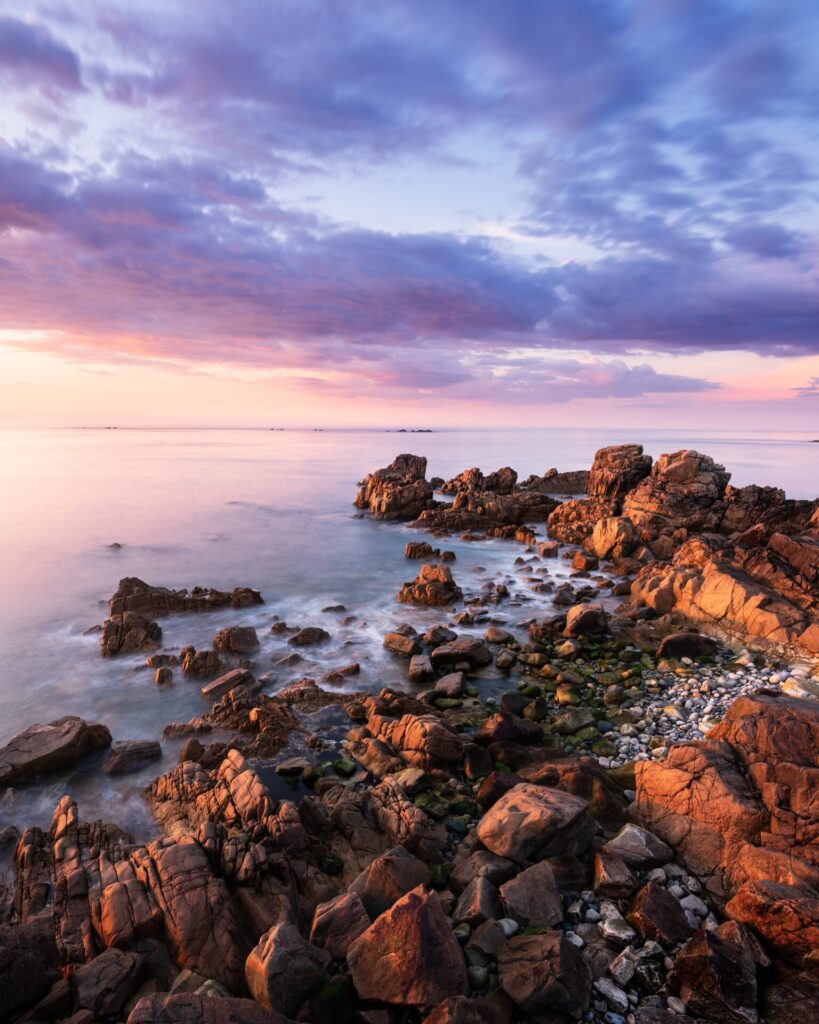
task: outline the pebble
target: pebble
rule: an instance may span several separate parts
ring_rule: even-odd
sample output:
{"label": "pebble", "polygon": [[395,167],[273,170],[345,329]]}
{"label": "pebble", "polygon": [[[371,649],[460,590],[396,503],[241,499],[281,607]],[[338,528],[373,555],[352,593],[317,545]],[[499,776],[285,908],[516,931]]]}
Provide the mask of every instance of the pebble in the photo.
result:
{"label": "pebble", "polygon": [[687,1011],[686,1005],[680,998],[673,996],[669,996],[667,999],[667,1005],[669,1010],[679,1015],[685,1015]]}

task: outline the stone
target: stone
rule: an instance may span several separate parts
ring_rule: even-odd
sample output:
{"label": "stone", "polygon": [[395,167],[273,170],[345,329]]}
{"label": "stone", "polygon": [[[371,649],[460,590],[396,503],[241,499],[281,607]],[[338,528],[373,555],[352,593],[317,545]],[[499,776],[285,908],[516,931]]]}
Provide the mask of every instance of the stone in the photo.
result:
{"label": "stone", "polygon": [[65,716],[46,725],[35,724],[28,727],[13,737],[0,751],[0,786],[28,780],[36,776],[51,774],[72,766],[90,754],[111,744],[111,734],[105,725],[90,722],[74,716]]}
{"label": "stone", "polygon": [[400,1006],[434,1007],[444,999],[467,994],[468,987],[464,957],[435,892],[424,892],[424,886],[419,886],[405,895],[379,917],[351,946],[347,959],[354,986],[360,998]]}
{"label": "stone", "polygon": [[397,846],[376,857],[353,881],[347,890],[358,895],[369,916],[374,920],[407,893],[419,886],[428,885],[431,879],[430,871],[427,865],[402,846]]}
{"label": "stone", "polygon": [[800,966],[815,966],[819,944],[819,893],[815,890],[763,880],[744,883],[725,906],[725,913],[734,920],[749,926],[783,959]]}
{"label": "stone", "polygon": [[308,943],[294,925],[287,921],[276,925],[263,935],[256,946],[247,957],[245,973],[248,988],[255,1001],[268,1009],[293,1018],[303,1002],[320,989],[326,980],[326,969],[331,959],[329,952]]}
{"label": "stone", "polygon": [[563,907],[562,898],[551,866],[544,860],[523,870],[515,877],[503,884],[499,890],[501,902],[505,915],[513,919],[523,927],[551,927],[563,919]]}
{"label": "stone", "polygon": [[435,673],[430,656],[423,654],[415,654],[410,657],[408,672],[408,677],[411,683],[420,684],[428,682],[435,678]]}
{"label": "stone", "polygon": [[142,979],[143,957],[136,953],[115,949],[108,949],[92,960],[76,968],[72,977],[75,1008],[91,1011],[95,1018],[119,1015],[127,1001],[138,988]]}
{"label": "stone", "polygon": [[602,559],[617,559],[630,555],[636,545],[636,537],[633,525],[630,519],[624,516],[616,517],[603,517],[595,524],[591,536],[590,544],[595,555]]}
{"label": "stone", "polygon": [[501,908],[498,898],[498,891],[494,884],[485,875],[475,877],[462,891],[452,912],[452,919],[457,922],[465,922],[474,928],[488,920],[495,919],[501,916]]}
{"label": "stone", "polygon": [[433,666],[438,669],[465,664],[472,671],[491,664],[492,660],[492,654],[485,642],[481,638],[473,637],[463,637],[435,646],[430,655]]}
{"label": "stone", "polygon": [[424,564],[414,581],[404,583],[396,598],[399,603],[406,603],[431,606],[446,606],[460,601],[463,597],[461,589],[456,585],[450,569],[445,565]]}
{"label": "stone", "polygon": [[321,627],[309,626],[300,629],[290,637],[287,641],[289,645],[298,647],[311,646],[323,643],[330,639],[330,634]]}
{"label": "stone", "polygon": [[154,740],[125,740],[114,743],[111,747],[109,755],[103,766],[103,770],[110,775],[121,775],[137,770],[145,765],[161,758],[162,753],[160,743]]}
{"label": "stone", "polygon": [[496,855],[520,862],[532,858],[537,854],[546,857],[551,849],[567,852],[576,838],[588,840],[596,829],[588,815],[586,801],[559,790],[522,782],[504,794],[478,822],[476,833],[483,844]]}
{"label": "stone", "polygon": [[453,672],[439,678],[434,685],[434,692],[445,697],[458,698],[464,694],[466,687],[466,679],[463,672]]}
{"label": "stone", "polygon": [[499,977],[501,988],[524,1013],[536,1018],[549,1016],[558,1011],[580,1021],[590,1004],[591,977],[587,966],[580,953],[562,932],[553,931],[542,934],[512,936],[500,949],[498,956]]}
{"label": "stone", "polygon": [[670,947],[688,938],[691,932],[684,911],[679,902],[665,887],[654,882],[648,882],[637,893],[626,916],[627,921],[646,939],[655,941],[666,947]]}
{"label": "stone", "polygon": [[602,849],[621,858],[630,868],[647,869],[660,866],[670,861],[673,857],[673,850],[664,842],[648,830],[629,822],[621,828],[614,838],[608,841]]}
{"label": "stone", "polygon": [[355,498],[354,504],[360,509],[368,509],[374,517],[386,519],[413,519],[434,505],[432,484],[425,479],[427,460],[423,457],[402,453],[387,467],[376,471],[365,478]]}
{"label": "stone", "polygon": [[345,959],[350,946],[372,923],[357,891],[348,891],[316,907],[309,939],[310,943],[326,950],[334,959],[341,960]]}
{"label": "stone", "polygon": [[563,634],[568,637],[575,637],[600,634],[608,631],[608,617],[602,605],[598,603],[582,603],[569,608],[566,619],[566,626]]}
{"label": "stone", "polygon": [[235,668],[214,680],[202,686],[200,691],[203,696],[216,699],[221,697],[238,687],[248,687],[253,684],[254,678],[251,672],[244,668]]}
{"label": "stone", "polygon": [[718,644],[713,638],[694,632],[678,632],[666,635],[661,641],[657,649],[656,656],[658,660],[664,658],[680,660],[685,657],[693,659],[704,657],[712,657],[718,649]]}
{"label": "stone", "polygon": [[102,657],[111,657],[119,655],[156,650],[161,645],[162,631],[158,624],[144,616],[134,612],[127,612],[112,616],[104,622],[100,639]]}
{"label": "stone", "polygon": [[594,883],[594,890],[601,897],[616,900],[629,898],[638,887],[639,881],[623,859],[617,854],[604,846],[595,854]]}
{"label": "stone", "polygon": [[409,658],[421,654],[422,648],[416,637],[396,632],[390,632],[385,635],[383,644],[384,648],[388,650],[392,653],[400,656]]}
{"label": "stone", "polygon": [[57,949],[50,918],[40,916],[16,925],[0,925],[0,1005],[7,1016],[11,1018],[47,995],[52,986],[60,977],[57,962]]}
{"label": "stone", "polygon": [[155,993],[144,996],[136,1003],[127,1019],[127,1024],[289,1024],[286,1017],[272,1012],[250,999],[221,996],[217,999],[212,996],[184,992],[175,994]]}
{"label": "stone", "polygon": [[228,592],[197,586],[190,590],[174,590],[148,584],[136,577],[120,579],[116,593],[109,599],[109,611],[112,616],[134,611],[147,616],[163,616],[171,613],[192,612],[203,612],[230,606],[238,609],[264,603],[259,592],[245,587],[237,587]]}
{"label": "stone", "polygon": [[255,628],[248,626],[231,626],[221,630],[213,637],[212,646],[215,651],[239,656],[253,653],[259,648],[259,641]]}
{"label": "stone", "polygon": [[756,970],[753,958],[741,944],[731,942],[712,931],[698,930],[676,956],[668,980],[669,988],[680,996],[688,1010],[697,1017],[702,1016],[719,1024],[754,1024],[757,1020],[757,993]]}

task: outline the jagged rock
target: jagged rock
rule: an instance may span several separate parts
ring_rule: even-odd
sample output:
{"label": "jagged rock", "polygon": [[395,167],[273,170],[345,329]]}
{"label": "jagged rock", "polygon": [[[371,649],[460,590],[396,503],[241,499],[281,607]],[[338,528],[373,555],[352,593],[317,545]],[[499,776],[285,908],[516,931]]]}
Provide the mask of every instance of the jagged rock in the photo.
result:
{"label": "jagged rock", "polygon": [[549,494],[582,494],[587,491],[589,474],[589,470],[580,470],[560,472],[554,467],[548,470],[541,476],[532,475],[521,483],[521,488],[528,490],[534,490]]}
{"label": "jagged rock", "polygon": [[259,646],[259,641],[255,628],[248,626],[230,626],[219,631],[213,638],[212,644],[215,651],[241,656],[255,652]]}
{"label": "jagged rock", "polygon": [[385,635],[383,644],[384,648],[397,655],[403,657],[411,658],[421,653],[422,649],[421,645],[415,636],[405,634],[396,632],[390,632]]}
{"label": "jagged rock", "polygon": [[374,859],[349,886],[348,891],[358,895],[367,913],[374,919],[383,913],[405,894],[418,887],[428,885],[431,879],[430,871],[426,864],[402,846],[397,846],[384,852]]}
{"label": "jagged rock", "polygon": [[327,631],[320,627],[311,626],[300,629],[288,639],[288,644],[297,647],[314,645],[322,643],[330,639],[330,635]]}
{"label": "jagged rock", "polygon": [[784,959],[801,966],[816,968],[819,948],[819,893],[815,890],[763,880],[747,882],[740,887],[726,906],[726,913],[733,919],[750,927]]}
{"label": "jagged rock", "polygon": [[320,989],[326,980],[326,969],[331,959],[329,952],[308,943],[293,924],[285,922],[276,925],[267,932],[247,957],[245,972],[248,988],[256,1001],[268,1009],[293,1017],[303,1002]]}
{"label": "jagged rock", "polygon": [[434,606],[445,606],[462,600],[463,596],[461,589],[455,584],[451,571],[447,566],[424,564],[414,581],[404,583],[396,598],[397,602]]}
{"label": "jagged rock", "polygon": [[260,592],[244,587],[236,587],[230,593],[209,588],[195,587],[191,590],[173,590],[148,584],[136,577],[120,579],[117,590],[108,602],[111,616],[121,615],[127,612],[135,612],[145,616],[160,616],[180,612],[202,612],[229,606],[239,609],[263,603]]}
{"label": "jagged rock", "polygon": [[433,666],[438,669],[456,667],[462,664],[472,671],[492,663],[492,653],[483,640],[477,637],[461,637],[435,646],[430,655]]}
{"label": "jagged rock", "polygon": [[590,546],[597,557],[603,559],[617,559],[630,555],[636,545],[636,537],[634,527],[630,519],[624,516],[617,517],[602,517],[595,525],[591,535]]}
{"label": "jagged rock", "polygon": [[648,475],[625,496],[622,512],[638,527],[647,527],[657,530],[669,527],[704,532],[716,529],[721,518],[721,501],[731,475],[710,457],[689,449],[660,456]]}
{"label": "jagged rock", "polygon": [[543,861],[527,868],[501,886],[499,892],[505,916],[513,918],[522,927],[550,927],[558,923],[563,917],[562,897],[550,865]]}
{"label": "jagged rock", "polygon": [[559,504],[545,494],[528,491],[518,491],[508,494],[501,494],[490,491],[463,490],[456,495],[451,505],[439,507],[422,512],[415,525],[432,530],[461,531],[475,531],[508,526],[514,528],[526,522],[545,521]]}
{"label": "jagged rock", "polygon": [[602,849],[621,858],[628,866],[644,870],[663,865],[673,859],[673,850],[664,842],[651,832],[632,823],[628,823],[622,827],[615,837],[607,842]]}
{"label": "jagged rock", "polygon": [[90,722],[74,716],[65,716],[46,725],[35,724],[28,727],[13,737],[0,751],[0,786],[27,780],[39,775],[50,774],[72,766],[83,758],[111,743],[111,734],[105,725]]}
{"label": "jagged rock", "polygon": [[357,494],[354,503],[356,507],[369,510],[371,514],[379,518],[392,519],[412,519],[434,505],[432,485],[425,478],[427,458],[406,454],[398,456],[388,467],[376,471],[366,477]]}
{"label": "jagged rock", "polygon": [[356,990],[362,999],[402,1006],[433,1007],[446,998],[467,994],[466,966],[458,943],[435,892],[425,892],[423,886],[418,886],[399,900],[379,917],[351,946],[347,959]]}
{"label": "jagged rock", "polygon": [[140,954],[109,948],[88,963],[76,968],[72,977],[75,1009],[91,1011],[96,1019],[110,1015],[115,1017],[119,1015],[127,1001],[140,985],[144,960]]}
{"label": "jagged rock", "polygon": [[668,979],[669,987],[681,997],[687,1008],[698,1017],[702,1016],[719,1024],[753,1024],[757,1021],[757,995],[756,966],[751,955],[741,944],[729,941],[713,931],[699,930],[678,953]]}
{"label": "jagged rock", "polygon": [[520,783],[503,795],[479,821],[476,830],[479,839],[493,853],[519,862],[551,855],[552,851],[561,853],[569,852],[577,840],[584,845],[597,828],[587,814],[587,802],[560,790],[524,783]]}
{"label": "jagged rock", "polygon": [[310,935],[310,943],[324,949],[335,959],[345,959],[351,943],[370,926],[371,920],[357,891],[351,890],[317,906],[313,920]]}
{"label": "jagged rock", "polygon": [[463,492],[488,492],[506,495],[511,494],[515,489],[517,482],[517,472],[509,467],[504,467],[486,476],[477,468],[468,469],[445,483],[441,488],[442,493],[454,495]]}
{"label": "jagged rock", "polygon": [[424,1020],[423,1024],[509,1024],[513,1007],[502,993],[494,992],[484,996],[471,997],[461,996],[451,997],[441,1002]]}
{"label": "jagged rock", "polygon": [[162,631],[157,622],[135,612],[126,612],[111,617],[104,622],[100,640],[102,656],[107,657],[144,651],[156,650],[161,645]]}
{"label": "jagged rock", "polygon": [[18,1012],[31,1006],[45,995],[61,976],[57,966],[57,950],[50,918],[41,916],[20,924],[0,926],[0,1006],[10,1019]]}
{"label": "jagged rock", "polygon": [[408,677],[410,682],[418,684],[428,682],[435,678],[435,672],[431,660],[428,655],[419,654],[411,655],[408,671]]}
{"label": "jagged rock", "polygon": [[591,992],[591,977],[587,966],[580,953],[561,931],[542,934],[513,936],[501,947],[498,957],[500,983],[503,990],[521,1010],[537,1019],[550,1016],[556,1010],[579,1021],[589,1007]]}
{"label": "jagged rock", "polygon": [[461,893],[452,912],[452,919],[457,922],[464,922],[474,928],[488,920],[496,919],[502,916],[497,887],[485,876],[478,876],[470,881]]}

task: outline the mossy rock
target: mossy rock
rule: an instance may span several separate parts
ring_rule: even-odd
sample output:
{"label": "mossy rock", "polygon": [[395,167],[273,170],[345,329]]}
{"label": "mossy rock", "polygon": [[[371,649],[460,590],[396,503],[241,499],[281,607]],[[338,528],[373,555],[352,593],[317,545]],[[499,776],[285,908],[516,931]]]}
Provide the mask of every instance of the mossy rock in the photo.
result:
{"label": "mossy rock", "polygon": [[340,758],[333,762],[333,769],[336,774],[344,778],[350,778],[356,771],[358,766],[355,762],[348,758]]}

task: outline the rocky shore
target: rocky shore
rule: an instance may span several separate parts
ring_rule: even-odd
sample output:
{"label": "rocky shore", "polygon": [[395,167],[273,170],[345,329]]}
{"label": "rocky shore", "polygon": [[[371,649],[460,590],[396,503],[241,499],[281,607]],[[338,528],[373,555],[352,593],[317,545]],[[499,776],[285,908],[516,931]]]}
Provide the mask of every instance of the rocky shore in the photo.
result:
{"label": "rocky shore", "polygon": [[[258,668],[259,634],[245,623],[218,629],[209,648],[163,649],[161,620],[175,614],[264,607],[261,593],[250,588],[173,590],[130,577],[121,581],[99,631],[101,657],[143,656],[159,688],[181,675],[198,685],[210,709],[189,721],[167,723],[163,742],[179,744],[179,764],[150,783],[143,794],[157,827],[155,838],[140,844],[114,822],[86,821],[71,793],[60,799],[49,828],[7,828],[0,843],[0,1021],[154,1024],[571,1024],[810,1024],[819,1013],[819,502],[792,501],[774,487],[731,488],[729,473],[707,456],[687,449],[652,460],[635,444],[598,451],[591,468],[519,479],[511,467],[428,480],[426,458],[407,454],[364,478],[354,502],[360,514],[412,525],[393,527],[411,576],[394,595],[394,623],[382,642],[406,684],[358,690],[360,663],[327,664],[322,674],[275,690]],[[0,748],[0,787],[16,787],[21,808],[28,782],[90,760],[112,775],[125,775],[161,756],[153,739],[114,742],[106,725],[71,717],[31,726]],[[455,533],[461,542],[508,541],[509,573],[473,588],[445,541]],[[273,616],[270,626],[296,665],[304,649],[318,662],[331,634],[315,623],[293,628]],[[549,597],[550,614],[526,617],[526,592]]]}

